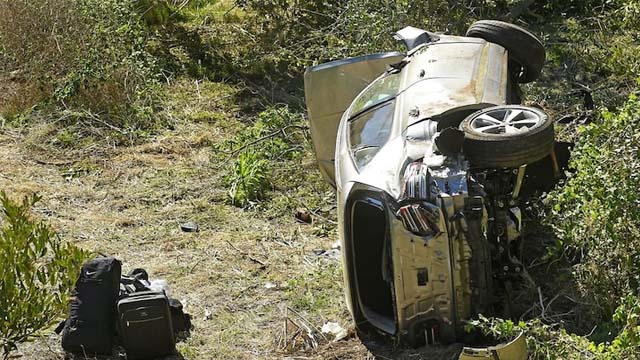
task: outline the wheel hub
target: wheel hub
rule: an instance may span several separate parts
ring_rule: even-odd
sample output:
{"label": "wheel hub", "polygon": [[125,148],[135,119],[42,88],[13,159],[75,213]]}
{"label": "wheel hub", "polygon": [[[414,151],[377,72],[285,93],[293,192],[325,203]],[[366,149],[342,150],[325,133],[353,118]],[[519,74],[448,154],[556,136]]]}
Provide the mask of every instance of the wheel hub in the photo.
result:
{"label": "wheel hub", "polygon": [[499,135],[520,134],[531,130],[542,125],[544,121],[537,113],[527,109],[510,108],[508,109],[498,109],[486,112],[480,115],[471,121],[470,126],[471,130],[480,134],[490,134]]}

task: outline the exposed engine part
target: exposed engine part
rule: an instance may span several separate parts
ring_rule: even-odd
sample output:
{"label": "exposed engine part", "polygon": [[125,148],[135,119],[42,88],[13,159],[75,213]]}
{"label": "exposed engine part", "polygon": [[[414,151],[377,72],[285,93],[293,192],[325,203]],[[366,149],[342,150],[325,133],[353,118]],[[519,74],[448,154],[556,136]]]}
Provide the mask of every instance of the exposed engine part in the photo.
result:
{"label": "exposed engine part", "polygon": [[513,171],[517,171],[517,178],[513,189],[512,196],[513,199],[517,199],[519,196],[526,170],[526,164],[521,166],[516,170]]}
{"label": "exposed engine part", "polygon": [[403,199],[410,199],[429,200],[431,199],[430,188],[430,181],[431,181],[428,169],[428,166],[421,162],[413,162],[406,167],[404,178]]}
{"label": "exposed engine part", "polygon": [[492,253],[495,248],[486,237],[486,229],[481,225],[487,221],[487,213],[484,203],[483,197],[479,196],[469,197],[465,199],[465,209],[464,213],[467,225],[466,238],[473,254],[470,261],[471,287],[471,291],[474,297],[472,305],[472,312],[475,314],[486,314],[490,313],[493,301],[493,292],[494,290],[492,264]]}
{"label": "exposed engine part", "polygon": [[522,218],[520,209],[518,207],[510,208],[506,222],[507,222],[506,230],[507,234],[507,240],[510,242],[514,241],[520,238],[522,225]]}

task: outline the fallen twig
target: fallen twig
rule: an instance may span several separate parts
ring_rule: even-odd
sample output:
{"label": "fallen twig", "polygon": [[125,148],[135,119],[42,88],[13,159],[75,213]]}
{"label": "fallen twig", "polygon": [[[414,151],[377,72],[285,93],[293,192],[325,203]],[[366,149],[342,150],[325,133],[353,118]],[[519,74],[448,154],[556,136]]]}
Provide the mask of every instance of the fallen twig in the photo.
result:
{"label": "fallen twig", "polygon": [[276,130],[266,135],[254,140],[247,143],[231,151],[220,150],[224,153],[229,154],[229,157],[223,162],[227,162],[235,155],[251,146],[255,145],[263,141],[267,140],[276,136],[281,133],[285,135],[284,130],[291,128],[297,128],[301,130],[305,130],[305,127],[298,125],[288,125],[284,127]]}
{"label": "fallen twig", "polygon": [[313,335],[315,333],[319,334],[325,342],[329,343],[330,342],[328,338],[314,325],[297,311],[289,307],[287,307],[288,310],[298,317],[302,324],[308,332],[310,336],[314,338],[315,342],[315,346],[313,347],[317,347],[318,345],[317,341]]}
{"label": "fallen twig", "polygon": [[248,259],[253,262],[259,264],[262,268],[266,268],[267,264],[264,262],[258,259],[253,257],[247,253],[241,250],[231,243],[230,241],[226,240],[227,244],[228,244],[235,250],[240,253],[243,257]]}
{"label": "fallen twig", "polygon": [[52,162],[36,159],[33,160],[33,161],[38,164],[43,165],[50,165],[57,166],[70,165],[75,163],[79,161],[79,160],[59,161],[50,161]]}

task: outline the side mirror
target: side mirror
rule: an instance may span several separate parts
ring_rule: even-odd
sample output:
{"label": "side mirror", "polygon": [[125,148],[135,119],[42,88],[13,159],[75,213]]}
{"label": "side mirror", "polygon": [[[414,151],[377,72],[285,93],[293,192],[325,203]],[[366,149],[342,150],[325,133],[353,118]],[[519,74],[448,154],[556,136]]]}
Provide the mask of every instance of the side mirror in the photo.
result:
{"label": "side mirror", "polygon": [[408,51],[412,50],[420,45],[432,42],[437,40],[439,38],[434,34],[430,33],[424,30],[409,26],[400,30],[393,35],[395,39],[404,43]]}

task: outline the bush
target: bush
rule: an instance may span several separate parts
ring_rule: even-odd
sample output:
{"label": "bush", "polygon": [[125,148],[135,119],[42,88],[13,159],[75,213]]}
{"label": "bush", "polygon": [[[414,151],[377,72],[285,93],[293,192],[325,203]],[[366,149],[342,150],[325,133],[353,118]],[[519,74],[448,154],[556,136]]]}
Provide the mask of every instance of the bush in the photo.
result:
{"label": "bush", "polygon": [[299,113],[291,112],[287,106],[273,106],[259,113],[256,121],[242,131],[233,139],[223,143],[222,147],[230,150],[233,154],[239,152],[239,156],[235,161],[233,173],[226,178],[226,183],[229,188],[229,197],[232,204],[243,206],[253,201],[262,199],[269,186],[269,180],[267,176],[267,172],[277,166],[279,161],[295,159],[302,149],[300,144],[303,140],[295,130],[306,129],[300,124],[303,119]]}
{"label": "bush", "polygon": [[227,180],[228,185],[230,186],[229,193],[229,197],[232,204],[239,206],[244,206],[252,201],[261,199],[269,184],[266,173],[268,162],[262,158],[257,152],[250,150],[244,150],[236,160],[234,164],[233,172]]}
{"label": "bush", "polygon": [[29,209],[40,199],[36,196],[26,198],[20,203],[12,202],[3,191],[0,195],[3,217],[0,232],[0,345],[6,355],[18,345],[33,336],[40,330],[52,324],[66,309],[67,295],[74,284],[78,270],[87,254],[73,245],[62,241],[48,225],[41,221],[32,220],[29,216]]}
{"label": "bush", "polygon": [[[147,128],[155,125],[151,115],[157,105],[157,70],[153,59],[146,50],[147,31],[137,11],[137,1],[101,0],[0,0],[0,44],[0,64],[13,73],[18,88],[0,111],[5,116],[11,118],[34,109],[72,110],[76,114],[87,114],[81,119],[88,124],[101,127],[108,126],[122,128]],[[68,121],[71,117],[59,116]]]}
{"label": "bush", "polygon": [[580,257],[574,272],[582,290],[598,303],[605,316],[610,316],[627,293],[637,294],[640,289],[640,221],[640,139],[638,131],[640,127],[640,103],[636,95],[632,95],[622,109],[616,113],[604,111],[596,122],[581,129],[578,134],[579,141],[572,155],[570,166],[573,171],[565,186],[552,195],[554,205],[551,220],[559,239],[558,247],[562,250],[572,248]]}
{"label": "bush", "polygon": [[245,49],[253,55],[245,57],[251,61],[243,64],[249,72],[258,74],[263,73],[275,77],[291,78],[298,77],[307,66],[335,59],[400,48],[395,44],[390,34],[408,25],[424,28],[433,31],[450,31],[456,34],[464,34],[468,25],[475,19],[507,15],[509,8],[508,3],[489,0],[470,0],[455,2],[437,0],[384,2],[373,0],[360,0],[337,2],[318,0],[303,1],[259,0],[236,0],[237,4],[246,11],[244,28],[248,30],[250,38],[245,42],[251,46]]}
{"label": "bush", "polygon": [[590,320],[604,328],[611,326],[613,333],[607,338],[616,337],[611,342],[592,347],[600,352],[599,358],[608,359],[631,358],[640,351],[640,325],[637,320],[640,316],[640,249],[640,171],[640,102],[636,94],[632,94],[622,108],[616,112],[603,111],[597,121],[580,129],[577,136],[579,140],[573,153],[570,165],[572,172],[564,187],[549,195],[553,208],[549,217],[558,237],[555,253],[571,253],[574,260],[573,273],[584,296],[594,303]]}

